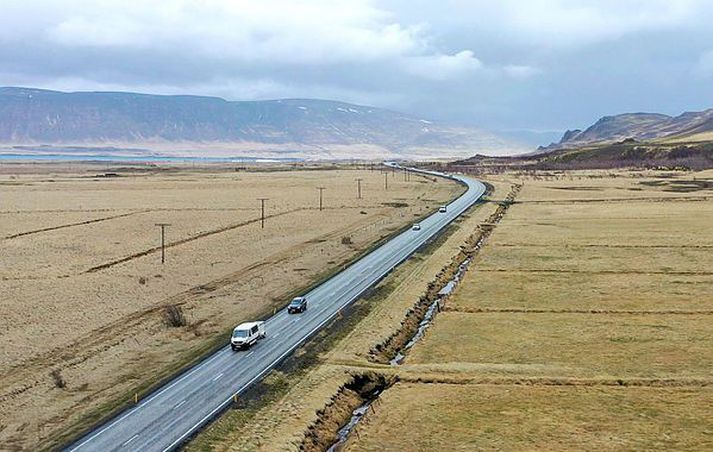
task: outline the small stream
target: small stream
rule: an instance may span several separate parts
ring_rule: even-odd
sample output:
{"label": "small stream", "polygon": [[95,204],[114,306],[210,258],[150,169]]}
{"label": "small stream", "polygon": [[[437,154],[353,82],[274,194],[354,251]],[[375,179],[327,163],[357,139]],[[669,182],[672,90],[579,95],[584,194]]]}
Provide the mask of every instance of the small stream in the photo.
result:
{"label": "small stream", "polygon": [[365,403],[355,409],[354,410],[348,423],[339,429],[337,433],[337,441],[328,448],[326,452],[336,452],[340,451],[342,446],[346,441],[359,422],[361,421],[371,405],[378,397],[382,390],[377,388],[369,397]]}
{"label": "small stream", "polygon": [[438,291],[438,296],[429,307],[425,314],[423,319],[419,324],[418,328],[414,335],[389,363],[393,366],[400,365],[405,358],[405,353],[423,337],[427,328],[431,325],[436,313],[440,311],[441,304],[453,291],[457,286],[472,260],[469,256],[460,264],[458,269],[454,276]]}
{"label": "small stream", "polygon": [[[456,288],[472,261],[472,257],[467,257],[459,266],[454,276],[441,288],[437,294],[438,296],[427,310],[417,330],[413,336],[409,341],[389,363],[393,366],[400,365],[403,361],[405,357],[405,353],[423,337],[427,328],[431,325],[434,317],[439,310],[443,302]],[[382,389],[378,388],[368,396],[366,401],[360,406],[353,410],[352,415],[348,423],[339,429],[337,433],[337,441],[328,448],[326,452],[339,452],[344,444],[368,411],[370,407],[377,399],[382,391]],[[476,249],[482,245],[482,240],[476,244]]]}

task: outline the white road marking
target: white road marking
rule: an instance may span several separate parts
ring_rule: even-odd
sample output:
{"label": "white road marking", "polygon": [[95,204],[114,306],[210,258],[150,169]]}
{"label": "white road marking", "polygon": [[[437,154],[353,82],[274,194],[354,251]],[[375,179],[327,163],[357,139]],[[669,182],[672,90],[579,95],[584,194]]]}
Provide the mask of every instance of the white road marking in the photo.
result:
{"label": "white road marking", "polygon": [[186,402],[185,398],[184,400],[180,402],[173,408],[174,410],[178,408],[185,403],[186,403]]}
{"label": "white road marking", "polygon": [[140,435],[136,434],[130,438],[130,439],[126,441],[121,445],[125,446],[132,442],[134,440]]}
{"label": "white road marking", "polygon": [[254,352],[255,351],[253,351],[249,352],[246,356],[247,357],[251,356]]}
{"label": "white road marking", "polygon": [[223,378],[221,377],[225,374],[221,373],[214,378],[213,379],[212,381],[216,381],[221,378]]}
{"label": "white road marking", "polygon": [[281,334],[279,333],[275,333],[277,334],[273,334],[272,337],[275,338],[279,336]]}

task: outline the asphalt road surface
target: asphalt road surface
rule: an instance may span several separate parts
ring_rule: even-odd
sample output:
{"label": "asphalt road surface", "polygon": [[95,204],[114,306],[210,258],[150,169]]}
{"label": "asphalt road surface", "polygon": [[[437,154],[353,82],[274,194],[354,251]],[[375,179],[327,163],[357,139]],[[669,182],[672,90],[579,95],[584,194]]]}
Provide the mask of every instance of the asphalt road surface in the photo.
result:
{"label": "asphalt road surface", "polygon": [[485,187],[482,183],[463,176],[447,176],[465,183],[468,187],[467,192],[449,204],[446,213],[435,213],[420,223],[421,231],[407,230],[373,251],[305,295],[310,303],[305,313],[289,315],[285,308],[265,321],[267,337],[246,351],[232,352],[226,336],[226,346],[154,392],[135,406],[81,438],[65,450],[72,451],[166,451],[177,447],[230,404],[234,395],[239,394],[259,380],[317,331],[323,327],[345,307],[351,303],[477,201],[484,193]]}

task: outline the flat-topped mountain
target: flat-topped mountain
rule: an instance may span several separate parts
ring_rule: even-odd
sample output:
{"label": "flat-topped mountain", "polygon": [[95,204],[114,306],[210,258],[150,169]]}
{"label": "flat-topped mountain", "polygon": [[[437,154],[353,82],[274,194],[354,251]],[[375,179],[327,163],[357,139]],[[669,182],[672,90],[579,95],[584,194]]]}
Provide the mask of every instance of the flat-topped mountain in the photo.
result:
{"label": "flat-topped mountain", "polygon": [[214,97],[175,95],[169,96],[116,92],[81,92],[71,93],[25,88],[0,88],[0,143],[7,145],[37,146],[44,145],[59,146],[144,149],[165,154],[208,156],[227,156],[244,154],[315,158],[447,157],[471,155],[475,153],[506,154],[523,150],[519,146],[494,134],[476,128],[460,127],[414,117],[389,110],[334,101],[309,99],[290,99],[259,101],[229,101]]}

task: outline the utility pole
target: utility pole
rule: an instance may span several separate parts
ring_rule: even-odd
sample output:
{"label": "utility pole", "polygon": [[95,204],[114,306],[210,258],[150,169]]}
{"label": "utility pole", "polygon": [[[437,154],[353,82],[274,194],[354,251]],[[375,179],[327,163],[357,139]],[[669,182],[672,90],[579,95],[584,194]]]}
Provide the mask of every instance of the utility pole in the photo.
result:
{"label": "utility pole", "polygon": [[317,187],[317,188],[319,191],[319,211],[322,211],[323,209],[323,190],[325,190],[325,187]]}
{"label": "utility pole", "polygon": [[384,182],[385,190],[388,190],[388,172],[387,170],[384,174],[385,178],[384,177]]}
{"label": "utility pole", "polygon": [[161,230],[161,263],[164,264],[165,262],[165,228],[171,224],[165,223],[157,223],[156,226],[159,226]]}
{"label": "utility pole", "polygon": [[361,191],[361,181],[364,179],[360,178],[357,178],[357,188],[358,194],[357,199],[361,199],[362,198]]}
{"label": "utility pole", "polygon": [[261,203],[261,228],[264,228],[265,218],[265,202],[270,199],[268,198],[258,198],[258,199]]}

